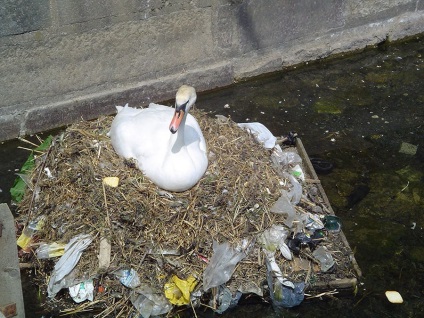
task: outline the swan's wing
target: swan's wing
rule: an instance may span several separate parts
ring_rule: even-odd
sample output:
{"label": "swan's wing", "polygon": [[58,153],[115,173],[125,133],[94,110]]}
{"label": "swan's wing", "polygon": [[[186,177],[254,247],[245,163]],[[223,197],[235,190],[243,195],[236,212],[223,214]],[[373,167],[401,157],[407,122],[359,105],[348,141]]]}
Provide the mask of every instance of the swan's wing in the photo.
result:
{"label": "swan's wing", "polygon": [[197,121],[191,114],[187,114],[186,124],[185,131],[185,136],[186,144],[189,145],[193,143],[196,143],[202,152],[206,153],[207,152],[207,148],[205,140],[203,134],[199,125]]}
{"label": "swan's wing", "polygon": [[170,111],[174,111],[174,108],[172,107],[162,105],[154,103],[150,103],[148,107],[150,109],[159,110]]}

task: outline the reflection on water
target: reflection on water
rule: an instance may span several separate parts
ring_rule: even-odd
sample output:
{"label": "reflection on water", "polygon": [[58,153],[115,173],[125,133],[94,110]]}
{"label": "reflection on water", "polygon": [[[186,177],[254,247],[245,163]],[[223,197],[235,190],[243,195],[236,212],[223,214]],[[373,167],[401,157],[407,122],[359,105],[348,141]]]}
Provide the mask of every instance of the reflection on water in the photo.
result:
{"label": "reflection on water", "polygon": [[[305,301],[299,308],[274,312],[270,306],[261,304],[244,305],[219,317],[373,317],[377,316],[396,317],[417,317],[424,309],[422,298],[424,291],[424,108],[424,38],[417,38],[410,41],[370,50],[348,57],[315,63],[263,78],[234,85],[225,89],[200,95],[198,99],[198,107],[212,112],[231,116],[236,122],[259,121],[266,125],[276,135],[284,135],[291,131],[297,131],[309,154],[332,162],[335,167],[331,173],[320,177],[335,211],[342,219],[345,233],[364,275],[358,294],[347,298],[337,297]],[[26,156],[25,151],[9,152],[17,146],[9,143],[1,147],[1,202],[9,202],[7,191],[13,179],[13,170],[21,165]],[[398,290],[405,300],[402,305],[389,304],[384,295],[385,290]],[[42,317],[34,314],[27,313],[28,317]],[[199,312],[198,317],[211,316]],[[403,152],[410,149],[409,155]]]}

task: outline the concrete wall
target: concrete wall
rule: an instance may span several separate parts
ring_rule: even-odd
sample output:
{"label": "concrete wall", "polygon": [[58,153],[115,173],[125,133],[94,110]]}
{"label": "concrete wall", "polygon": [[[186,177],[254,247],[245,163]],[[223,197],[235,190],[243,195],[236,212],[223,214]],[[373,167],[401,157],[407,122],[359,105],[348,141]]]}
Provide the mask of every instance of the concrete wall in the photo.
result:
{"label": "concrete wall", "polygon": [[25,316],[22,287],[21,286],[21,277],[16,242],[16,235],[14,218],[6,203],[2,203],[0,206],[0,286],[0,317],[9,317],[24,318]]}
{"label": "concrete wall", "polygon": [[358,49],[381,42],[387,37],[392,40],[424,32],[424,0],[200,0],[39,0],[35,1],[3,0],[0,11],[0,141],[70,123],[81,118],[89,119],[114,112],[114,105],[128,102],[134,106],[172,98],[178,86],[183,83],[192,84],[200,91],[231,84],[238,79],[278,70],[303,61],[322,58],[331,54]]}

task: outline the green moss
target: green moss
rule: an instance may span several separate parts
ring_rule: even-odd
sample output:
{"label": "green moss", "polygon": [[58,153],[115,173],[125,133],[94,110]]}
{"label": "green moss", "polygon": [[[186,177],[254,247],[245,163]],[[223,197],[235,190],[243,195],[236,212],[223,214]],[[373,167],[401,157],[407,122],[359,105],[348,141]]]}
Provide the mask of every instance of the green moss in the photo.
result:
{"label": "green moss", "polygon": [[408,165],[401,169],[396,171],[397,174],[411,182],[418,182],[424,177],[424,173],[415,169]]}
{"label": "green moss", "polygon": [[339,106],[335,103],[333,103],[329,101],[325,101],[319,100],[313,106],[314,110],[318,113],[337,114],[341,114],[342,112]]}
{"label": "green moss", "polygon": [[424,247],[422,246],[415,246],[411,249],[410,254],[410,256],[412,260],[417,262],[424,263]]}
{"label": "green moss", "polygon": [[365,76],[365,80],[376,84],[387,84],[392,78],[392,74],[387,72],[386,73],[382,72],[381,73],[379,72],[370,72]]}

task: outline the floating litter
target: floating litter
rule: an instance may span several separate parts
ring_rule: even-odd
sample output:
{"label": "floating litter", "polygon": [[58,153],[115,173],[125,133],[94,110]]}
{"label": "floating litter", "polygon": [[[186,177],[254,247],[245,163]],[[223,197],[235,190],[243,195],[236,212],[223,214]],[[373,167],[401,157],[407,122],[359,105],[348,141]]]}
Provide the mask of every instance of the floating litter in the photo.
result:
{"label": "floating litter", "polygon": [[402,142],[399,152],[402,153],[409,155],[415,155],[417,151],[418,147],[418,146],[406,142]]}
{"label": "floating litter", "polygon": [[398,304],[403,303],[403,299],[399,292],[395,291],[386,291],[385,294],[389,302]]}

